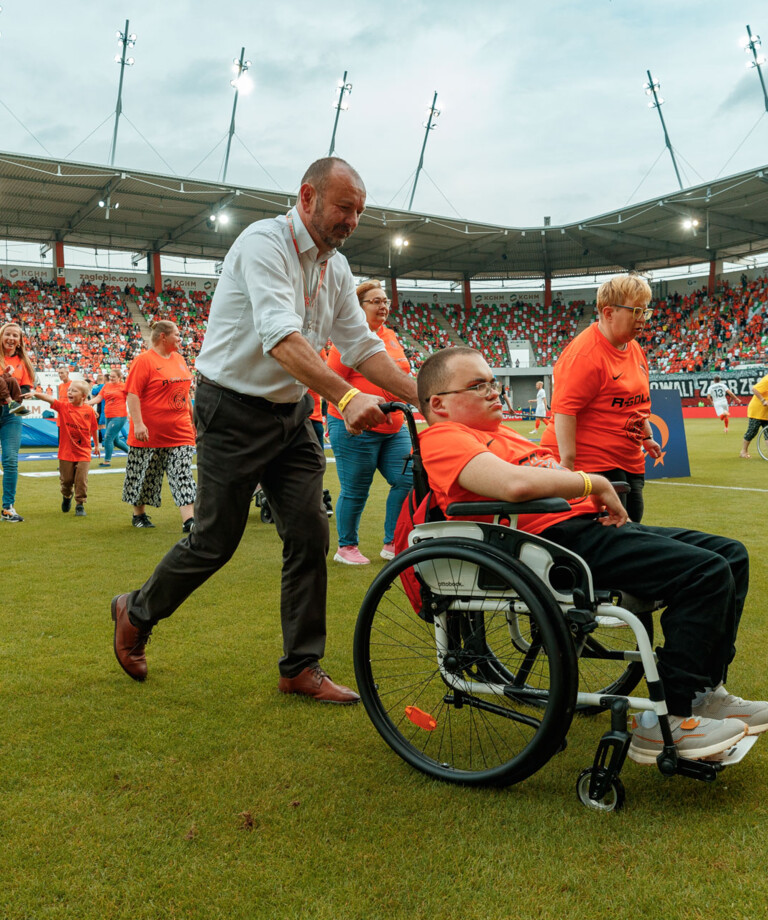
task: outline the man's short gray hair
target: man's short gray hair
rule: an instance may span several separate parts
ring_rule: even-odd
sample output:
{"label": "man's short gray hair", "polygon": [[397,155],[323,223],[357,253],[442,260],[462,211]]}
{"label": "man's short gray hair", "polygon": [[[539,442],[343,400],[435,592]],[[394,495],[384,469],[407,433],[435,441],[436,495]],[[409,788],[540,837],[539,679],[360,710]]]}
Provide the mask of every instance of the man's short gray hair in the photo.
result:
{"label": "man's short gray hair", "polygon": [[364,183],[355,169],[349,163],[338,157],[331,156],[318,159],[311,164],[306,171],[301,181],[301,185],[310,184],[321,197],[331,175],[336,168],[341,168],[348,171],[364,191]]}

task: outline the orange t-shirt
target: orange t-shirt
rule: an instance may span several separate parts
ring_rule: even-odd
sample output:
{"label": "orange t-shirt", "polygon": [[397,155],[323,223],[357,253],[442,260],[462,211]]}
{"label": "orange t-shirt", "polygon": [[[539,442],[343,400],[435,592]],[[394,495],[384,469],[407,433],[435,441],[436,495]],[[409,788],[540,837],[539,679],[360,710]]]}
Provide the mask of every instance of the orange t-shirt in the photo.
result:
{"label": "orange t-shirt", "polygon": [[5,359],[6,366],[10,369],[13,376],[17,381],[21,387],[26,386],[32,387],[34,382],[20,356],[16,355],[10,357],[6,356]]}
{"label": "orange t-shirt", "polygon": [[183,357],[177,352],[172,352],[166,359],[151,349],[138,355],[132,362],[125,385],[125,392],[136,395],[140,399],[142,419],[149,432],[149,441],[138,441],[135,437],[133,420],[131,419],[127,442],[129,446],[162,448],[189,445],[194,445],[196,434],[189,413],[189,394],[192,378]]}
{"label": "orange t-shirt", "polygon": [[[365,393],[377,396],[381,396],[388,401],[397,400],[396,396],[382,389],[369,381],[358,371],[345,365],[341,361],[338,349],[333,345],[327,359],[328,367],[347,381],[349,385]],[[402,347],[393,331],[382,325],[376,332],[383,342],[387,353],[395,362],[405,374],[410,373],[410,365]],[[370,431],[387,434],[393,434],[400,430],[404,420],[401,411],[389,415],[390,422],[369,429]],[[328,413],[336,419],[344,418],[335,405],[329,402]]]}
{"label": "orange t-shirt", "polygon": [[[593,323],[568,344],[555,364],[552,402],[552,412],[576,417],[576,444],[575,469],[597,471],[617,468],[632,473],[644,473],[644,456],[640,446],[646,433],[644,423],[650,417],[651,403],[647,360],[641,348],[633,339],[623,352],[612,345]],[[550,449],[559,459],[559,452],[554,429],[552,424],[541,437],[541,445]]]}
{"label": "orange t-shirt", "polygon": [[91,461],[91,438],[98,444],[98,420],[93,408],[87,405],[75,406],[66,401],[56,400],[52,403],[52,409],[57,412],[60,429],[58,459],[72,462]]}
{"label": "orange t-shirt", "polygon": [[312,413],[309,417],[310,421],[323,423],[322,404],[321,397],[312,390],[308,390],[308,394],[313,398],[314,405]]}
{"label": "orange t-shirt", "polygon": [[[559,464],[551,452],[536,445],[510,428],[500,426],[494,431],[481,431],[456,422],[440,422],[422,431],[419,436],[420,447],[430,486],[435,494],[438,505],[444,511],[450,503],[462,501],[481,501],[489,499],[466,490],[459,483],[459,476],[469,461],[482,453],[489,452],[515,466],[535,466],[558,469]],[[518,529],[537,535],[555,524],[573,517],[595,513],[600,509],[592,496],[585,499],[573,499],[570,511],[548,514],[522,515],[518,517]]]}
{"label": "orange t-shirt", "polygon": [[117,383],[109,382],[104,384],[100,393],[103,397],[105,418],[112,418],[127,417],[127,412],[125,394],[126,383],[122,382]]}

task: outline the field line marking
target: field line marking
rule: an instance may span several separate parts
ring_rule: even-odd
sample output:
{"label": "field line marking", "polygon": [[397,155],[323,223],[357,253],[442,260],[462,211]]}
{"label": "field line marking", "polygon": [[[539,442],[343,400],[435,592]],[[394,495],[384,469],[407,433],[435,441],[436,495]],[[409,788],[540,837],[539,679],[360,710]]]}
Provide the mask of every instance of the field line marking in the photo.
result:
{"label": "field line marking", "polygon": [[745,487],[739,487],[719,485],[675,482],[658,480],[646,480],[646,484],[652,483],[673,486],[697,488],[718,489],[764,493],[768,492],[768,489]]}

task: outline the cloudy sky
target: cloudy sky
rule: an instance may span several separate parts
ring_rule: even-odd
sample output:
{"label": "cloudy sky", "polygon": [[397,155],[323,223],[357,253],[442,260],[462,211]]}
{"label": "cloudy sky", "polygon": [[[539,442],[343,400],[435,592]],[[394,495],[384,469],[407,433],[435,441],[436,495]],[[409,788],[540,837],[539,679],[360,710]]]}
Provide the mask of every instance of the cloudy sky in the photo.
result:
{"label": "cloudy sky", "polygon": [[678,188],[656,111],[649,110],[642,88],[648,69],[661,83],[662,109],[686,186],[768,163],[768,121],[759,80],[739,43],[747,24],[768,43],[768,4],[754,0],[393,0],[349,0],[345,3],[182,0],[69,0],[0,0],[0,150],[99,163],[108,163],[119,74],[115,33],[128,20],[137,36],[134,67],[126,68],[116,166],[211,179],[220,178],[233,99],[231,64],[244,45],[254,91],[240,97],[227,181],[233,184],[293,191],[308,162],[329,152],[336,84],[345,70],[353,86],[348,111],[341,114],[335,149],[358,169],[367,183],[371,204],[407,206],[424,134],[426,111],[437,89],[441,114],[429,139],[413,210],[517,226],[539,225],[546,214],[554,224],[581,219]]}

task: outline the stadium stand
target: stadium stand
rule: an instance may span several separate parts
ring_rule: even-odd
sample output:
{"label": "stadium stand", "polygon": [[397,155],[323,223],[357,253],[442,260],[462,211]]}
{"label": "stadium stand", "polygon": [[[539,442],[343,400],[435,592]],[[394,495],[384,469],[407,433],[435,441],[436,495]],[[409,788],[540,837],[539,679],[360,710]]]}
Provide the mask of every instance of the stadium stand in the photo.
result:
{"label": "stadium stand", "polygon": [[0,318],[3,322],[16,321],[23,325],[34,365],[40,370],[50,369],[61,363],[67,363],[71,369],[89,377],[102,367],[118,365],[125,369],[132,359],[144,346],[139,328],[132,319],[118,287],[86,284],[73,288],[62,288],[55,284],[38,280],[12,281],[0,278]]}
{"label": "stadium stand", "polygon": [[[134,304],[149,324],[161,318],[174,320],[182,333],[184,353],[191,366],[201,347],[212,298],[207,292],[167,288],[157,295],[149,290],[85,284],[73,289],[38,280],[14,281],[0,277],[0,322],[19,321],[25,329],[36,367],[48,371],[63,362],[89,378],[100,368],[117,364],[124,369],[144,346],[141,329],[130,309]],[[683,295],[675,294],[654,302],[654,317],[638,340],[647,354],[651,371],[667,372],[728,370],[738,365],[765,362],[768,345],[768,276],[750,282],[744,277],[739,285],[721,281],[713,298],[702,288]],[[392,311],[389,322],[402,341],[415,370],[431,352],[462,341],[480,350],[491,366],[509,366],[508,338],[530,340],[539,366],[552,365],[568,341],[594,316],[594,304],[581,300],[554,303],[547,309],[534,300],[474,304],[468,311],[462,303],[414,302],[407,297]]]}
{"label": "stadium stand", "polygon": [[161,319],[171,320],[178,326],[182,339],[182,351],[191,367],[200,350],[210,310],[211,296],[205,291],[184,291],[180,289],[167,288],[157,295],[153,292],[136,292],[135,301],[149,324]]}

